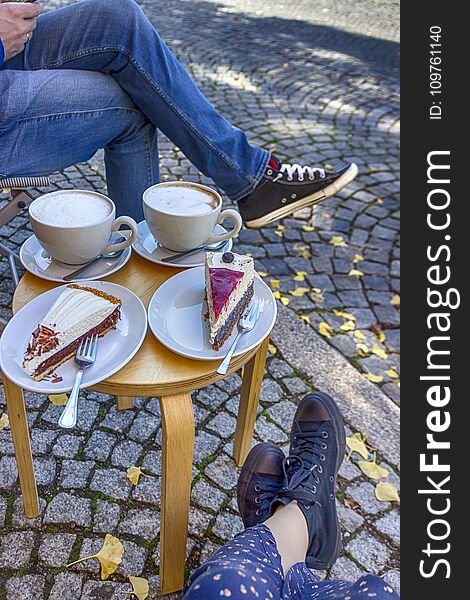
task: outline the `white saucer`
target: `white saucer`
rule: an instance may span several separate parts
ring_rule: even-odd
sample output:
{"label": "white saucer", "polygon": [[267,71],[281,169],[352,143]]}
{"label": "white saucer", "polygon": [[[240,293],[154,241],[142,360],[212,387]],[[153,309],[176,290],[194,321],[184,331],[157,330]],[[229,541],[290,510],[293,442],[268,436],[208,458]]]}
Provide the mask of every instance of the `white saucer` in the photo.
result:
{"label": "white saucer", "polygon": [[[25,349],[30,341],[32,332],[40,322],[65,286],[58,286],[38,296],[26,304],[9,322],[0,338],[0,365],[2,370],[9,379],[26,390],[47,394],[56,394],[71,391],[77,368],[72,358],[56,369],[56,374],[63,379],[56,384],[49,380],[36,381],[31,378],[22,367]],[[103,281],[88,281],[83,284],[116,296],[122,300],[121,317],[115,329],[99,339],[97,357],[95,363],[84,371],[81,388],[87,388],[109,377],[128,363],[137,352],[145,338],[147,327],[147,317],[145,308],[141,301],[134,293],[120,285]]]}
{"label": "white saucer", "polygon": [[[48,255],[39,242],[35,235],[31,235],[22,245],[20,251],[20,259],[25,269],[34,275],[47,280],[59,282],[64,282],[63,278],[73,272],[79,269],[81,265],[68,265],[56,261]],[[89,267],[82,275],[77,277],[74,281],[92,280],[101,279],[115,272],[124,266],[130,258],[132,251],[130,245],[117,258],[102,259]],[[113,242],[115,237],[120,237],[127,232],[123,231],[112,235],[111,240]]]}
{"label": "white saucer", "polygon": [[[180,272],[169,279],[159,287],[151,299],[148,309],[148,317],[150,329],[158,340],[169,349],[185,357],[200,360],[221,360],[226,354],[236,334],[235,330],[219,351],[213,350],[209,342],[208,322],[202,317],[205,310],[204,304],[205,284],[203,267]],[[257,346],[271,331],[275,323],[277,311],[275,300],[270,289],[257,275],[254,282],[254,293],[260,302],[260,315],[253,330],[242,335],[239,341],[234,356],[240,355]]]}
{"label": "white saucer", "polygon": [[[159,265],[176,268],[186,268],[203,266],[205,261],[205,249],[180,259],[174,263],[165,263],[162,259],[170,257],[178,253],[170,250],[164,247],[156,241],[151,233],[145,220],[138,224],[139,235],[132,247],[139,255],[146,259]],[[213,235],[221,235],[228,231],[219,224],[214,228]],[[233,243],[232,239],[228,239],[224,247],[217,251],[226,252],[231,250]]]}

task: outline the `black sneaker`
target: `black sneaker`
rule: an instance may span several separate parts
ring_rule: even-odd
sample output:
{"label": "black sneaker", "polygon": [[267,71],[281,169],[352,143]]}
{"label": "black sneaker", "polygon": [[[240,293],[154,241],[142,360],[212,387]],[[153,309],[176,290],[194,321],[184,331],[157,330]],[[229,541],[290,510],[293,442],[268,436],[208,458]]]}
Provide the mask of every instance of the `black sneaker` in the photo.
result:
{"label": "black sneaker", "polygon": [[237,497],[239,512],[246,528],[264,522],[270,515],[270,507],[273,500],[282,487],[283,477],[283,463],[285,456],[281,449],[269,442],[265,442],[256,445],[249,453],[241,470],[237,486]]}
{"label": "black sneaker", "polygon": [[309,206],[314,205],[338,192],[347,185],[356,177],[358,170],[354,163],[347,164],[336,172],[329,172],[322,168],[283,163],[276,158],[272,156],[262,179],[253,191],[239,201],[239,210],[243,218],[245,226],[249,228],[260,228],[275,220],[286,217],[296,211]]}
{"label": "black sneaker", "polygon": [[290,453],[284,463],[285,486],[276,499],[274,504],[286,504],[294,499],[306,518],[309,534],[309,546],[306,559],[307,567],[318,570],[329,569],[340,554],[341,536],[337,516],[334,489],[336,476],[344,457],[345,447],[345,433],[343,419],[333,399],[326,394],[316,392],[305,395],[297,410],[292,427]]}

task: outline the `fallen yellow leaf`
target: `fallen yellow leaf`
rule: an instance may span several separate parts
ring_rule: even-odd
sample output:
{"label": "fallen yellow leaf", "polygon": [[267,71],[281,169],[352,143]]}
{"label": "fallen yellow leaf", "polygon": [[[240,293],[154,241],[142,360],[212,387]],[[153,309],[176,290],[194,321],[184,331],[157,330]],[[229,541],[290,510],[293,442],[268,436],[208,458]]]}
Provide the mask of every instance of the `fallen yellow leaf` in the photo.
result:
{"label": "fallen yellow leaf", "polygon": [[353,263],[355,264],[364,260],[364,259],[360,254],[356,254],[353,259]]}
{"label": "fallen yellow leaf", "polygon": [[283,232],[281,231],[277,231],[273,232],[276,233],[274,234],[281,238],[283,237]]}
{"label": "fallen yellow leaf", "polygon": [[331,164],[327,163],[324,166],[326,170],[328,170],[332,171],[334,168]]}
{"label": "fallen yellow leaf", "polygon": [[311,322],[311,320],[309,316],[305,315],[300,315],[299,318],[307,324],[310,324]]}
{"label": "fallen yellow leaf", "polygon": [[11,188],[5,188],[0,191],[4,194],[10,194],[11,192]]}
{"label": "fallen yellow leaf", "polygon": [[382,198],[377,198],[375,202],[380,205],[381,204],[383,204],[383,202]]}
{"label": "fallen yellow leaf", "polygon": [[379,170],[374,166],[370,166],[370,172],[373,173],[377,172]]}
{"label": "fallen yellow leaf", "polygon": [[400,305],[400,296],[397,294],[395,294],[390,301],[392,305]]}
{"label": "fallen yellow leaf", "polygon": [[331,336],[332,331],[332,327],[328,324],[325,322],[321,322],[319,325],[319,333],[324,336],[330,338]]}
{"label": "fallen yellow leaf", "polygon": [[4,412],[0,418],[0,430],[2,430],[10,427],[8,415],[5,413]]}
{"label": "fallen yellow leaf", "polygon": [[90,167],[92,171],[97,172],[99,171],[99,167],[97,165],[93,165]]}
{"label": "fallen yellow leaf", "polygon": [[363,276],[365,274],[361,271],[356,269],[351,269],[349,273],[347,274],[350,276],[358,277],[358,278]]}
{"label": "fallen yellow leaf", "polygon": [[392,366],[391,368],[384,372],[389,377],[393,379],[398,379],[399,377],[399,375],[396,369],[396,367]]}
{"label": "fallen yellow leaf", "polygon": [[333,313],[337,316],[342,317],[346,319],[355,321],[356,320],[356,316],[355,315],[341,310],[335,309],[334,308]]}
{"label": "fallen yellow leaf", "polygon": [[264,278],[265,277],[269,274],[268,273],[263,271],[257,271],[257,272],[259,276]]}
{"label": "fallen yellow leaf", "polygon": [[301,257],[307,259],[311,258],[311,254],[308,245],[296,244],[293,248],[297,253],[299,257]]}
{"label": "fallen yellow leaf", "polygon": [[269,343],[268,346],[268,350],[271,355],[275,355],[277,353],[277,349],[273,344]]}
{"label": "fallen yellow leaf", "polygon": [[380,343],[384,343],[386,339],[385,333],[381,332],[375,336],[377,337],[377,338]]}
{"label": "fallen yellow leaf", "polygon": [[274,290],[273,295],[276,299],[280,299],[281,298],[281,294],[280,291],[275,291]]}
{"label": "fallen yellow leaf", "polygon": [[140,600],[144,600],[148,597],[149,593],[149,583],[147,579],[133,576],[129,576],[129,580],[133,588],[131,594],[133,594]]}
{"label": "fallen yellow leaf", "polygon": [[376,497],[379,501],[388,502],[400,502],[398,491],[395,485],[391,483],[379,482],[375,488],[375,493]]}
{"label": "fallen yellow leaf", "polygon": [[369,372],[365,374],[365,377],[370,381],[374,383],[379,383],[383,382],[384,379],[383,376],[379,375],[375,375]]}
{"label": "fallen yellow leaf", "polygon": [[275,279],[271,279],[270,282],[271,286],[276,289],[279,289],[280,281]]}
{"label": "fallen yellow leaf", "polygon": [[305,279],[306,274],[307,276],[307,272],[301,271],[297,272],[296,271],[296,276],[293,278],[295,282],[296,281],[303,282]]}
{"label": "fallen yellow leaf", "polygon": [[283,225],[279,224],[276,229],[279,231],[283,231],[287,228]]}
{"label": "fallen yellow leaf", "polygon": [[372,345],[372,353],[373,353],[378,356],[384,360],[387,360],[388,356],[386,352],[376,343]]}
{"label": "fallen yellow leaf", "polygon": [[359,342],[356,346],[357,350],[363,354],[368,354],[369,352],[369,350],[366,344],[360,343]]}
{"label": "fallen yellow leaf", "polygon": [[375,480],[386,478],[389,474],[388,470],[378,465],[375,460],[370,462],[368,461],[359,461],[357,464],[363,473],[368,477],[372,479],[377,479]]}
{"label": "fallen yellow leaf", "polygon": [[136,466],[132,466],[127,469],[127,479],[136,486],[139,482],[140,476],[148,477],[152,477],[150,476],[145,474],[140,467]]}
{"label": "fallen yellow leaf", "polygon": [[359,330],[355,330],[357,331],[354,331],[354,336],[358,339],[363,340],[367,339],[365,335]]}
{"label": "fallen yellow leaf", "polygon": [[284,296],[280,298],[281,303],[285,306],[287,306],[290,302],[289,298],[288,298]]}
{"label": "fallen yellow leaf", "polygon": [[353,331],[355,328],[355,322],[350,320],[341,325],[340,329],[344,331]]}
{"label": "fallen yellow leaf", "polygon": [[310,288],[303,287],[299,287],[294,290],[290,291],[289,290],[289,294],[296,297],[301,297],[310,291]]}
{"label": "fallen yellow leaf", "polygon": [[101,568],[101,579],[104,580],[108,578],[111,574],[115,572],[119,565],[122,561],[122,557],[125,549],[119,539],[109,534],[106,534],[102,548],[96,554],[79,559],[65,566],[68,568],[73,565],[95,557],[100,562]]}
{"label": "fallen yellow leaf", "polygon": [[311,297],[312,301],[319,303],[321,303],[325,301],[324,296],[322,292],[320,291],[313,293]]}
{"label": "fallen yellow leaf", "polygon": [[49,399],[51,403],[55,406],[64,406],[66,405],[68,400],[68,396],[65,394],[59,394],[55,395],[49,395]]}
{"label": "fallen yellow leaf", "polygon": [[305,225],[301,228],[306,232],[310,232],[314,231],[315,228],[313,226],[309,225]]}
{"label": "fallen yellow leaf", "polygon": [[345,241],[342,236],[334,236],[330,239],[329,243],[335,246],[336,247],[347,247],[347,243]]}
{"label": "fallen yellow leaf", "polygon": [[365,436],[358,432],[349,437],[346,437],[346,444],[350,450],[350,453],[356,452],[362,456],[363,458],[368,459],[369,454],[365,442]]}

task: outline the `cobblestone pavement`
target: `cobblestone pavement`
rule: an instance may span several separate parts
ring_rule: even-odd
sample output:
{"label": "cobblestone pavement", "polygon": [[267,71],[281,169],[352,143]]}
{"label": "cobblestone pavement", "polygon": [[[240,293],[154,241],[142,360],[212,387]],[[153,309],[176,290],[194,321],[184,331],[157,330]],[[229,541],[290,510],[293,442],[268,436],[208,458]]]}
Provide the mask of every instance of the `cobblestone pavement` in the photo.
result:
{"label": "cobblestone pavement", "polygon": [[[255,256],[257,266],[280,299],[280,316],[274,332],[256,428],[256,440],[273,440],[285,447],[293,413],[304,392],[316,386],[336,396],[350,431],[366,431],[384,466],[391,472],[387,480],[399,486],[398,423],[399,407],[399,233],[398,164],[399,160],[397,2],[363,0],[352,3],[301,0],[293,7],[272,2],[235,1],[141,0],[141,5],[212,101],[235,123],[247,130],[252,141],[277,152],[283,158],[324,165],[353,159],[360,167],[360,176],[336,198],[261,231],[242,230],[235,249]],[[71,432],[57,431],[58,411],[45,396],[28,393],[26,397],[41,503],[41,517],[30,522],[23,517],[10,432],[0,430],[0,599],[68,598],[127,598],[127,575],[141,575],[150,579],[153,599],[158,597],[159,531],[160,417],[157,399],[138,399],[138,410],[117,413],[113,397],[87,392],[81,402],[77,428]],[[240,382],[235,375],[194,395],[197,430],[187,567],[189,572],[242,527],[233,493],[238,471],[230,458]],[[337,498],[344,541],[342,556],[326,576],[355,578],[367,570],[385,576],[390,583],[398,587],[399,506],[376,500],[373,482],[360,473],[355,455],[341,467]],[[110,581],[100,582],[95,560],[64,570],[69,560],[92,553],[107,532],[117,534],[125,545],[125,560]],[[105,189],[103,159],[99,152],[92,160],[53,175],[54,188]],[[162,179],[182,178],[209,183],[168,140],[161,138]],[[2,239],[16,249],[31,234],[26,215],[0,230]],[[12,286],[4,260],[0,262],[0,314],[9,317]],[[126,480],[125,469],[135,463],[153,478],[144,478],[134,487]],[[49,1],[49,9],[69,3]],[[0,387],[0,416],[5,409]]]}

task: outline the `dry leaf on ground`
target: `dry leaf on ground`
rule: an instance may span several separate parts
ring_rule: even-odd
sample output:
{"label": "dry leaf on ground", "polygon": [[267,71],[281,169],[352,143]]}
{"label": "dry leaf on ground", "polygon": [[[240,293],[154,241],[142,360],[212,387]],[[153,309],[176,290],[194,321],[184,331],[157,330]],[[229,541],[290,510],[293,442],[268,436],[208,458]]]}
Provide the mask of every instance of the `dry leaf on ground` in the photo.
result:
{"label": "dry leaf on ground", "polygon": [[372,346],[372,353],[373,353],[378,356],[384,360],[387,360],[388,356],[386,352],[376,343]]}
{"label": "dry leaf on ground", "polygon": [[324,336],[330,338],[332,333],[332,327],[328,324],[325,322],[321,322],[319,325],[319,333]]}
{"label": "dry leaf on ground", "polygon": [[277,349],[273,344],[269,343],[268,346],[268,350],[271,355],[275,355],[277,353]]}
{"label": "dry leaf on ground", "polygon": [[0,418],[0,430],[2,430],[10,427],[8,415],[5,413],[4,412]]}
{"label": "dry leaf on ground", "polygon": [[357,465],[366,476],[372,479],[382,479],[388,477],[389,471],[379,465],[375,462],[375,455],[374,460],[369,462],[370,461],[358,461]]}
{"label": "dry leaf on ground", "polygon": [[379,501],[388,502],[400,502],[398,491],[395,485],[391,483],[379,482],[375,488],[375,493],[376,497]]}
{"label": "dry leaf on ground", "polygon": [[370,381],[374,383],[379,383],[383,382],[384,378],[382,375],[376,375],[372,373],[369,372],[365,374],[365,377]]}
{"label": "dry leaf on ground", "polygon": [[349,273],[347,274],[350,276],[358,277],[358,278],[363,276],[365,274],[361,271],[356,269],[351,269]]}
{"label": "dry leaf on ground", "polygon": [[140,600],[144,600],[148,597],[149,593],[149,583],[147,579],[133,576],[129,576],[129,580],[133,588],[131,594],[133,594]]}
{"label": "dry leaf on ground", "polygon": [[269,274],[268,273],[264,271],[257,271],[257,272],[259,276],[264,278],[265,277]]}
{"label": "dry leaf on ground", "polygon": [[358,339],[363,340],[367,339],[366,337],[361,331],[357,330],[355,331],[354,332],[354,336]]}
{"label": "dry leaf on ground", "polygon": [[311,322],[311,320],[309,316],[305,315],[299,315],[299,318],[304,322],[307,324],[310,324]]}
{"label": "dry leaf on ground", "polygon": [[355,264],[364,260],[364,257],[362,255],[358,254],[356,254],[353,259],[353,263]]}
{"label": "dry leaf on ground", "polygon": [[397,294],[395,294],[390,301],[392,305],[400,305],[400,296]]}
{"label": "dry leaf on ground", "polygon": [[306,232],[310,232],[314,231],[315,228],[313,226],[309,225],[305,225],[301,228]]}
{"label": "dry leaf on ground", "polygon": [[127,479],[136,486],[139,482],[140,476],[148,477],[152,477],[148,475],[147,475],[142,471],[141,467],[136,466],[132,466],[127,469]]}
{"label": "dry leaf on ground", "polygon": [[55,406],[60,406],[58,407],[64,406],[67,404],[68,400],[68,396],[65,394],[58,394],[54,395],[50,395],[48,396],[51,403]]}
{"label": "dry leaf on ground", "polygon": [[329,243],[335,246],[336,247],[347,247],[348,244],[346,242],[342,236],[334,236],[330,239]]}
{"label": "dry leaf on ground", "polygon": [[363,458],[368,459],[369,455],[365,442],[366,436],[358,432],[351,436],[346,438],[346,444],[350,450],[349,457],[352,452],[356,452],[362,456]]}
{"label": "dry leaf on ground", "polygon": [[115,572],[119,565],[122,561],[122,557],[125,549],[119,539],[109,534],[106,534],[103,544],[99,552],[93,555],[79,559],[65,566],[68,567],[92,558],[96,558],[100,562],[101,568],[101,579],[104,580],[108,578],[111,574]]}
{"label": "dry leaf on ground", "polygon": [[342,310],[336,309],[334,309],[333,312],[336,316],[342,317],[348,320],[352,320],[354,321],[356,320],[356,316],[353,314]]}
{"label": "dry leaf on ground", "polygon": [[344,323],[340,326],[340,329],[343,331],[352,331],[354,330],[356,326],[354,321],[351,320]]}
{"label": "dry leaf on ground", "polygon": [[393,379],[398,379],[399,377],[399,375],[396,369],[396,367],[392,366],[391,368],[384,372],[389,377]]}
{"label": "dry leaf on ground", "polygon": [[298,287],[294,290],[289,291],[289,294],[296,297],[301,297],[310,291],[310,288],[304,287]]}
{"label": "dry leaf on ground", "polygon": [[283,296],[280,299],[281,303],[285,306],[287,306],[288,305],[290,301],[287,297]]}
{"label": "dry leaf on ground", "polygon": [[275,289],[279,289],[280,281],[275,279],[271,279],[270,282],[271,286]]}
{"label": "dry leaf on ground", "polygon": [[366,344],[361,343],[357,343],[356,346],[357,351],[358,351],[363,354],[368,354],[369,352],[369,350]]}
{"label": "dry leaf on ground", "polygon": [[304,281],[307,274],[307,272],[303,271],[298,271],[300,272],[296,272],[296,274],[294,278],[293,277],[294,281],[304,282],[302,281]]}

